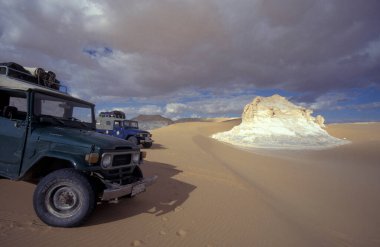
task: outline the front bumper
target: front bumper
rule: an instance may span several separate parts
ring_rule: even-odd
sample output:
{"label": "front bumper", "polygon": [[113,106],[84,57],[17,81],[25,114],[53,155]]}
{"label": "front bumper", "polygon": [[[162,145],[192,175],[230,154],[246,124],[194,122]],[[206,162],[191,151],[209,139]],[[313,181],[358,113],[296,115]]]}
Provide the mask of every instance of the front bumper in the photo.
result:
{"label": "front bumper", "polygon": [[158,176],[152,176],[154,177],[145,178],[141,179],[141,180],[131,184],[124,185],[110,184],[106,184],[107,188],[103,191],[103,194],[101,200],[106,201],[129,195],[133,196],[145,191],[145,188],[151,185],[157,180]]}
{"label": "front bumper", "polygon": [[144,137],[139,139],[140,144],[147,143],[153,143],[154,141],[149,137]]}

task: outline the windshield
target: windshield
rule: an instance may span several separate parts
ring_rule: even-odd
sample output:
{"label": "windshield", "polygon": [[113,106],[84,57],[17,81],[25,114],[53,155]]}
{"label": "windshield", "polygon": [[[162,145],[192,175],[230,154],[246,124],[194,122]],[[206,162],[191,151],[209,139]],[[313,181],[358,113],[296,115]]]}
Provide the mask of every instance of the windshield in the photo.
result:
{"label": "windshield", "polygon": [[56,97],[39,93],[36,93],[34,99],[34,115],[41,118],[39,118],[41,122],[47,122],[51,124],[58,125],[64,125],[69,127],[80,128],[89,128],[93,129],[95,127],[94,118],[93,108],[91,104],[86,104],[77,101],[64,98]]}
{"label": "windshield", "polygon": [[138,128],[138,122],[132,121],[124,121],[124,127],[127,128]]}

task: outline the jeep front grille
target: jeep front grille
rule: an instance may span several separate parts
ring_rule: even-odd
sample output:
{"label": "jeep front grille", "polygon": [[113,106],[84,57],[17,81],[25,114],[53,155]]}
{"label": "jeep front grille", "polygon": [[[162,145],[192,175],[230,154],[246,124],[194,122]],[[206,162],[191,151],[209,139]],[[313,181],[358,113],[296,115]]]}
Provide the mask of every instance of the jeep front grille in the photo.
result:
{"label": "jeep front grille", "polygon": [[120,168],[118,169],[104,170],[100,173],[104,176],[104,178],[113,183],[116,183],[122,185],[128,184],[132,183],[136,181],[136,178],[132,176],[135,166],[131,166],[131,167]]}
{"label": "jeep front grille", "polygon": [[133,172],[137,165],[132,160],[132,156],[140,152],[136,150],[129,150],[124,152],[119,151],[109,152],[104,152],[102,155],[102,160],[106,156],[111,156],[112,162],[110,166],[106,168],[102,167],[102,168],[99,172],[105,180],[122,185],[129,184],[134,179]]}
{"label": "jeep front grille", "polygon": [[123,154],[121,155],[114,155],[113,158],[112,167],[116,167],[125,165],[129,165],[131,162],[131,154]]}

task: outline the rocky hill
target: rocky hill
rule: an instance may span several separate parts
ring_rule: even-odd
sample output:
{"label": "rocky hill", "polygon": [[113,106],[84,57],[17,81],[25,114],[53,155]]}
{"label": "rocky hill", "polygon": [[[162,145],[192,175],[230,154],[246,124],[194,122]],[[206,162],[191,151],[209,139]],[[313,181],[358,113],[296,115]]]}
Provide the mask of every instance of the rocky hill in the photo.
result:
{"label": "rocky hill", "polygon": [[340,145],[348,142],[331,136],[323,129],[324,125],[324,119],[322,116],[312,117],[312,110],[296,105],[290,102],[285,98],[279,95],[274,95],[270,97],[257,97],[250,103],[245,106],[242,115],[242,123],[229,131],[215,134],[212,137],[218,140],[241,146],[251,147],[270,148],[303,149],[301,148],[322,148]]}
{"label": "rocky hill", "polygon": [[151,130],[159,128],[172,124],[173,122],[171,119],[163,117],[164,116],[158,115],[140,115],[130,120],[138,121],[139,123],[139,128],[145,130]]}

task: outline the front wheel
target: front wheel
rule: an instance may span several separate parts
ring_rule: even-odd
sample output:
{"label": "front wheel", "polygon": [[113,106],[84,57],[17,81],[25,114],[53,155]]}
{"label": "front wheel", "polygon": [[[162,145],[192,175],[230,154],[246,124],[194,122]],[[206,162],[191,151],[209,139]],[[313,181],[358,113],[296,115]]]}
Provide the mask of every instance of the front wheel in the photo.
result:
{"label": "front wheel", "polygon": [[151,148],[152,146],[152,142],[146,142],[148,143],[143,143],[143,147],[146,148]]}
{"label": "front wheel", "polygon": [[134,136],[130,136],[130,138],[129,136],[127,140],[136,145],[138,145],[138,141],[136,137]]}
{"label": "front wheel", "polygon": [[42,179],[37,186],[33,198],[33,205],[37,215],[43,222],[51,226],[62,227],[73,227],[82,224],[87,217],[91,214],[95,206],[95,194],[89,181],[85,175],[73,169],[61,169],[51,173]]}

